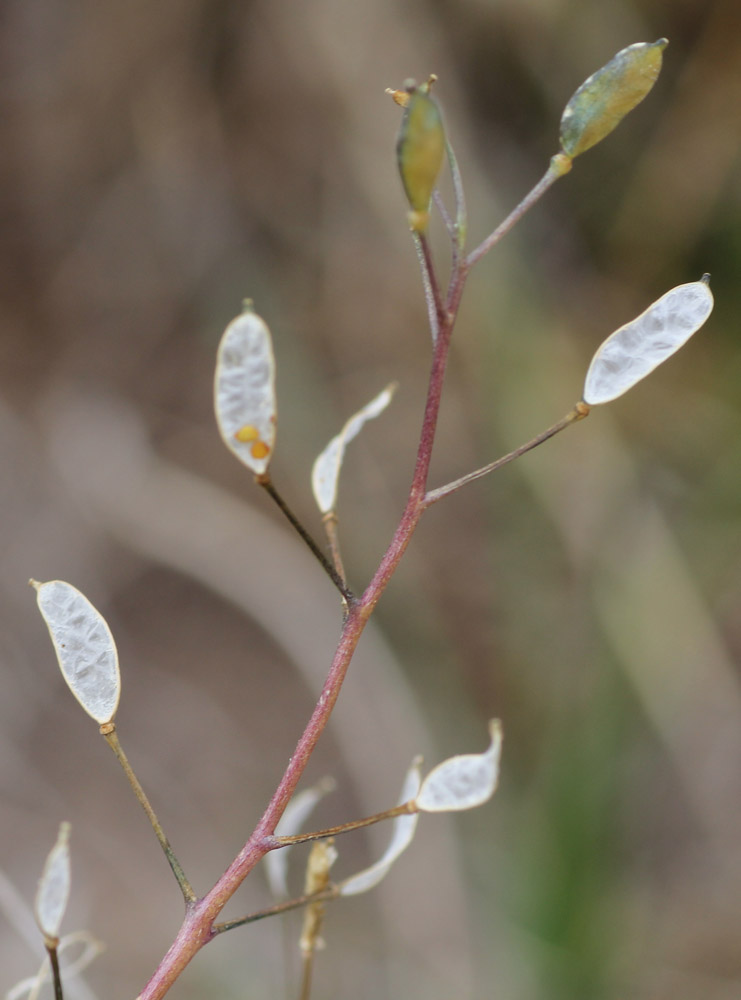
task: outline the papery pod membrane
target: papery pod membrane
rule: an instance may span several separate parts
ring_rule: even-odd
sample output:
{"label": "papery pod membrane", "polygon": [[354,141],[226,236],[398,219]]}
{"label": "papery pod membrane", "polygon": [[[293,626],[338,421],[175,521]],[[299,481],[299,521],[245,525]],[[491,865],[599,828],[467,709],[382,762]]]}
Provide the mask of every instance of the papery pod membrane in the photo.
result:
{"label": "papery pod membrane", "polygon": [[[321,799],[335,789],[335,781],[330,778],[325,778],[314,786],[304,790],[291,798],[275,830],[275,836],[292,836],[299,833],[305,821]],[[266,854],[264,861],[268,883],[274,896],[279,897],[288,896],[287,874],[289,854],[292,848],[286,846]]]}
{"label": "papery pod membrane", "polygon": [[409,99],[404,111],[397,141],[397,159],[402,182],[410,207],[409,219],[412,230],[419,232],[426,230],[429,218],[429,205],[442,164],[445,151],[445,134],[440,109],[429,91],[429,83],[420,86],[408,85]]}
{"label": "papery pod membrane", "polygon": [[560,123],[560,138],[562,150],[572,158],[584,152],[599,142],[615,129],[622,119],[648,95],[661,70],[663,49],[668,45],[668,40],[663,38],[653,43],[636,43],[620,51],[603,67],[588,78],[577,90],[566,105]]}
{"label": "papery pod membrane", "polygon": [[[393,864],[409,845],[414,837],[419,817],[417,813],[399,816],[394,819],[391,839],[385,852],[378,861],[366,869],[340,883],[338,887],[340,895],[346,896],[358,894],[368,891],[377,885],[385,876]],[[400,805],[415,799],[420,789],[421,777],[420,772],[421,758],[417,757],[413,762],[405,778],[398,803]]]}
{"label": "papery pod membrane", "polygon": [[47,625],[62,674],[71,691],[87,713],[101,725],[113,720],[118,706],[121,684],[117,650],[110,630],[105,620],[85,596],[70,584],[59,580],[42,583],[31,580],[37,592],[38,606]]}
{"label": "papery pod membrane", "polygon": [[416,800],[417,807],[424,812],[440,812],[466,810],[485,803],[493,794],[497,787],[502,740],[501,723],[493,719],[489,726],[491,741],[488,750],[481,754],[455,756],[443,762],[431,771],[424,780]]}
{"label": "papery pod membrane", "polygon": [[332,439],[315,461],[312,470],[312,489],[317,504],[323,515],[332,512],[336,506],[339,477],[346,447],[349,442],[358,435],[365,423],[381,414],[389,404],[397,387],[392,383],[370,402],[348,420],[338,435]]}
{"label": "papery pod membrane", "polygon": [[218,349],[214,388],[214,406],[219,432],[228,449],[257,476],[266,472],[274,449],[276,430],[275,365],[270,331],[265,323],[254,311],[251,302],[246,299],[244,312],[229,324],[222,337]]}
{"label": "papery pod membrane", "polygon": [[37,891],[34,910],[36,919],[40,929],[47,938],[56,939],[59,935],[59,931],[69,898],[71,878],[69,848],[70,824],[65,822],[60,825],[57,841],[47,857]]}
{"label": "papery pod membrane", "polygon": [[701,281],[684,284],[671,289],[636,318],[616,331],[602,343],[593,357],[586,376],[583,399],[589,406],[606,403],[622,395],[678,350],[704,323],[712,312],[714,301],[708,283],[710,275],[705,275]]}

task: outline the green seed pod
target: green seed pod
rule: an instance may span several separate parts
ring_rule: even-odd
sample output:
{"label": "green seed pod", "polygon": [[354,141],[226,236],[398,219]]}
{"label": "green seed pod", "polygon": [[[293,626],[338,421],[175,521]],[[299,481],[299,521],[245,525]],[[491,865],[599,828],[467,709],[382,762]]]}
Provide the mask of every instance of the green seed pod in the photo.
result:
{"label": "green seed pod", "polygon": [[636,43],[618,52],[611,61],[587,79],[577,90],[567,104],[561,119],[560,130],[561,147],[568,156],[574,157],[586,151],[607,136],[633,108],[643,100],[653,87],[661,68],[663,50],[669,42],[663,38],[653,43]]}
{"label": "green seed pod", "polygon": [[439,107],[429,93],[429,88],[426,84],[419,87],[410,88],[409,101],[405,108],[397,143],[397,157],[402,183],[411,208],[409,219],[412,230],[422,232],[427,228],[430,201],[442,163],[445,150],[445,134]]}

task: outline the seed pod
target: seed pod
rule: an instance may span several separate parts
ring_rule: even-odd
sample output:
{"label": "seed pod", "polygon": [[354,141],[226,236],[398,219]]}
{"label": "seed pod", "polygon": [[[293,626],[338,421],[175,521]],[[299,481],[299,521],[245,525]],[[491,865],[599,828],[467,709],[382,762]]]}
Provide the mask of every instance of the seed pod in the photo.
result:
{"label": "seed pod", "polygon": [[409,222],[413,231],[422,232],[427,228],[430,202],[442,163],[445,150],[445,134],[439,107],[429,92],[429,84],[418,86],[411,84],[407,87],[409,100],[405,108],[397,141],[397,157],[402,183],[410,205]]}
{"label": "seed pod", "polygon": [[480,754],[459,755],[445,760],[431,771],[424,780],[416,799],[417,808],[425,812],[442,812],[466,810],[482,804],[489,800],[497,788],[502,744],[502,730],[499,720],[492,720],[489,725],[490,743],[488,750]]}
{"label": "seed pod", "polygon": [[219,344],[215,377],[214,396],[217,423],[223,441],[236,457],[258,476],[265,473],[272,456],[276,431],[275,366],[270,332],[264,321],[255,313],[249,300],[245,300],[243,313],[230,323],[226,329]]}
{"label": "seed pod", "polygon": [[48,939],[57,939],[62,921],[68,902],[70,890],[70,864],[69,849],[70,823],[64,822],[60,825],[57,841],[47,857],[39,883],[35,901],[35,917],[42,932]]}
{"label": "seed pod", "polygon": [[704,275],[702,280],[677,286],[666,293],[636,318],[616,331],[601,344],[592,360],[586,376],[583,398],[587,404],[594,405],[608,402],[622,395],[680,348],[706,321],[712,310],[714,302],[709,286],[709,275]]}
{"label": "seed pod", "polygon": [[333,438],[315,461],[312,470],[312,488],[316,502],[322,514],[327,514],[335,510],[340,473],[347,444],[355,438],[367,421],[380,415],[390,402],[397,387],[393,382],[368,404],[350,418],[337,436]]}
{"label": "seed pod", "polygon": [[57,580],[41,583],[31,580],[31,585],[37,590],[37,603],[48,628],[63,677],[75,697],[90,716],[102,725],[113,720],[118,706],[121,684],[117,651],[113,637],[105,620],[84,595],[69,583]]}
{"label": "seed pod", "polygon": [[613,130],[627,114],[645,98],[652,88],[661,69],[663,49],[668,45],[667,39],[663,38],[653,43],[636,43],[620,51],[604,66],[588,78],[577,90],[566,105],[560,123],[560,140],[563,151],[572,158],[584,152],[599,142]]}

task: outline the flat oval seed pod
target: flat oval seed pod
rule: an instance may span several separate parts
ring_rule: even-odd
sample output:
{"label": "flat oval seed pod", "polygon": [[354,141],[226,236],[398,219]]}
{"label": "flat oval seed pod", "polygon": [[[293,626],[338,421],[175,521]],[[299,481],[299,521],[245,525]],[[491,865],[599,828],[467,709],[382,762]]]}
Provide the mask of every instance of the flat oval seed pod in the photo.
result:
{"label": "flat oval seed pod", "polygon": [[113,720],[118,706],[121,685],[117,651],[114,640],[106,621],[82,593],[68,583],[56,580],[41,584],[35,581],[30,581],[37,591],[38,606],[49,630],[62,674],[70,689],[87,713],[101,725]]}
{"label": "flat oval seed pod", "polygon": [[493,719],[489,726],[491,741],[489,749],[481,754],[455,756],[443,762],[431,771],[423,782],[415,803],[419,809],[426,812],[441,812],[465,810],[485,803],[493,794],[497,787],[502,740],[501,723]]}
{"label": "flat oval seed pod", "polygon": [[330,513],[336,506],[339,477],[346,446],[360,431],[366,422],[380,415],[389,404],[397,387],[396,384],[391,384],[346,422],[339,435],[332,439],[315,461],[312,470],[312,487],[315,499],[320,510],[324,514]]}
{"label": "flat oval seed pod", "polygon": [[68,902],[71,881],[69,847],[70,824],[64,821],[60,826],[57,841],[48,856],[39,882],[34,909],[37,922],[43,934],[49,938],[58,938],[61,924]]}
{"label": "flat oval seed pod", "polygon": [[578,88],[565,107],[560,124],[560,139],[562,150],[572,158],[589,149],[614,130],[623,118],[646,97],[652,88],[661,69],[663,49],[668,45],[667,39],[663,38],[653,43],[637,43],[620,51],[603,67],[592,75]]}
{"label": "flat oval seed pod", "polygon": [[441,113],[434,99],[429,93],[429,86],[425,84],[410,90],[409,99],[405,107],[397,142],[397,159],[403,187],[412,210],[409,214],[411,229],[421,232],[427,228],[430,202],[442,164],[445,151],[445,136]]}
{"label": "flat oval seed pod", "polygon": [[[409,845],[414,837],[418,820],[418,813],[397,816],[393,821],[393,829],[390,842],[382,857],[370,867],[343,881],[338,886],[340,894],[344,896],[359,894],[368,891],[379,883],[385,876],[393,864]],[[405,778],[399,799],[399,805],[415,799],[420,787],[420,777],[421,758],[415,758]]]}
{"label": "flat oval seed pod", "polygon": [[586,377],[583,396],[584,402],[593,405],[609,402],[623,394],[679,349],[705,323],[713,308],[714,300],[708,284],[709,274],[700,281],[681,285],[672,289],[646,309],[640,316],[617,330],[603,342],[593,357]]}
{"label": "flat oval seed pod", "polygon": [[262,319],[253,311],[251,303],[246,300],[244,312],[229,324],[222,337],[218,349],[214,388],[215,413],[220,434],[228,449],[257,476],[265,473],[273,453],[276,430],[275,366],[270,330]]}

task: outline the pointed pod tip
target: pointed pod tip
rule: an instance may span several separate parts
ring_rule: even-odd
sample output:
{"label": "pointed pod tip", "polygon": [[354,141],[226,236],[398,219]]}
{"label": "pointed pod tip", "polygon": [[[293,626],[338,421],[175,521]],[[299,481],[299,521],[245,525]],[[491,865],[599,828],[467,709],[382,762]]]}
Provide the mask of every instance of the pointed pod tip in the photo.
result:
{"label": "pointed pod tip", "polygon": [[28,585],[35,589],[37,593],[42,584],[38,581],[33,578],[29,578]]}
{"label": "pointed pod tip", "polygon": [[242,298],[242,314],[251,314],[255,312],[253,299],[249,297]]}
{"label": "pointed pod tip", "polygon": [[700,280],[701,282],[709,287],[711,275],[708,273],[704,273],[701,278]]}
{"label": "pointed pod tip", "polygon": [[501,741],[503,734],[503,729],[501,720],[497,719],[490,720],[488,725],[490,737],[492,741],[496,740]]}
{"label": "pointed pod tip", "polygon": [[668,38],[662,37],[654,43],[654,47],[658,47],[662,50],[668,46],[669,42]]}

